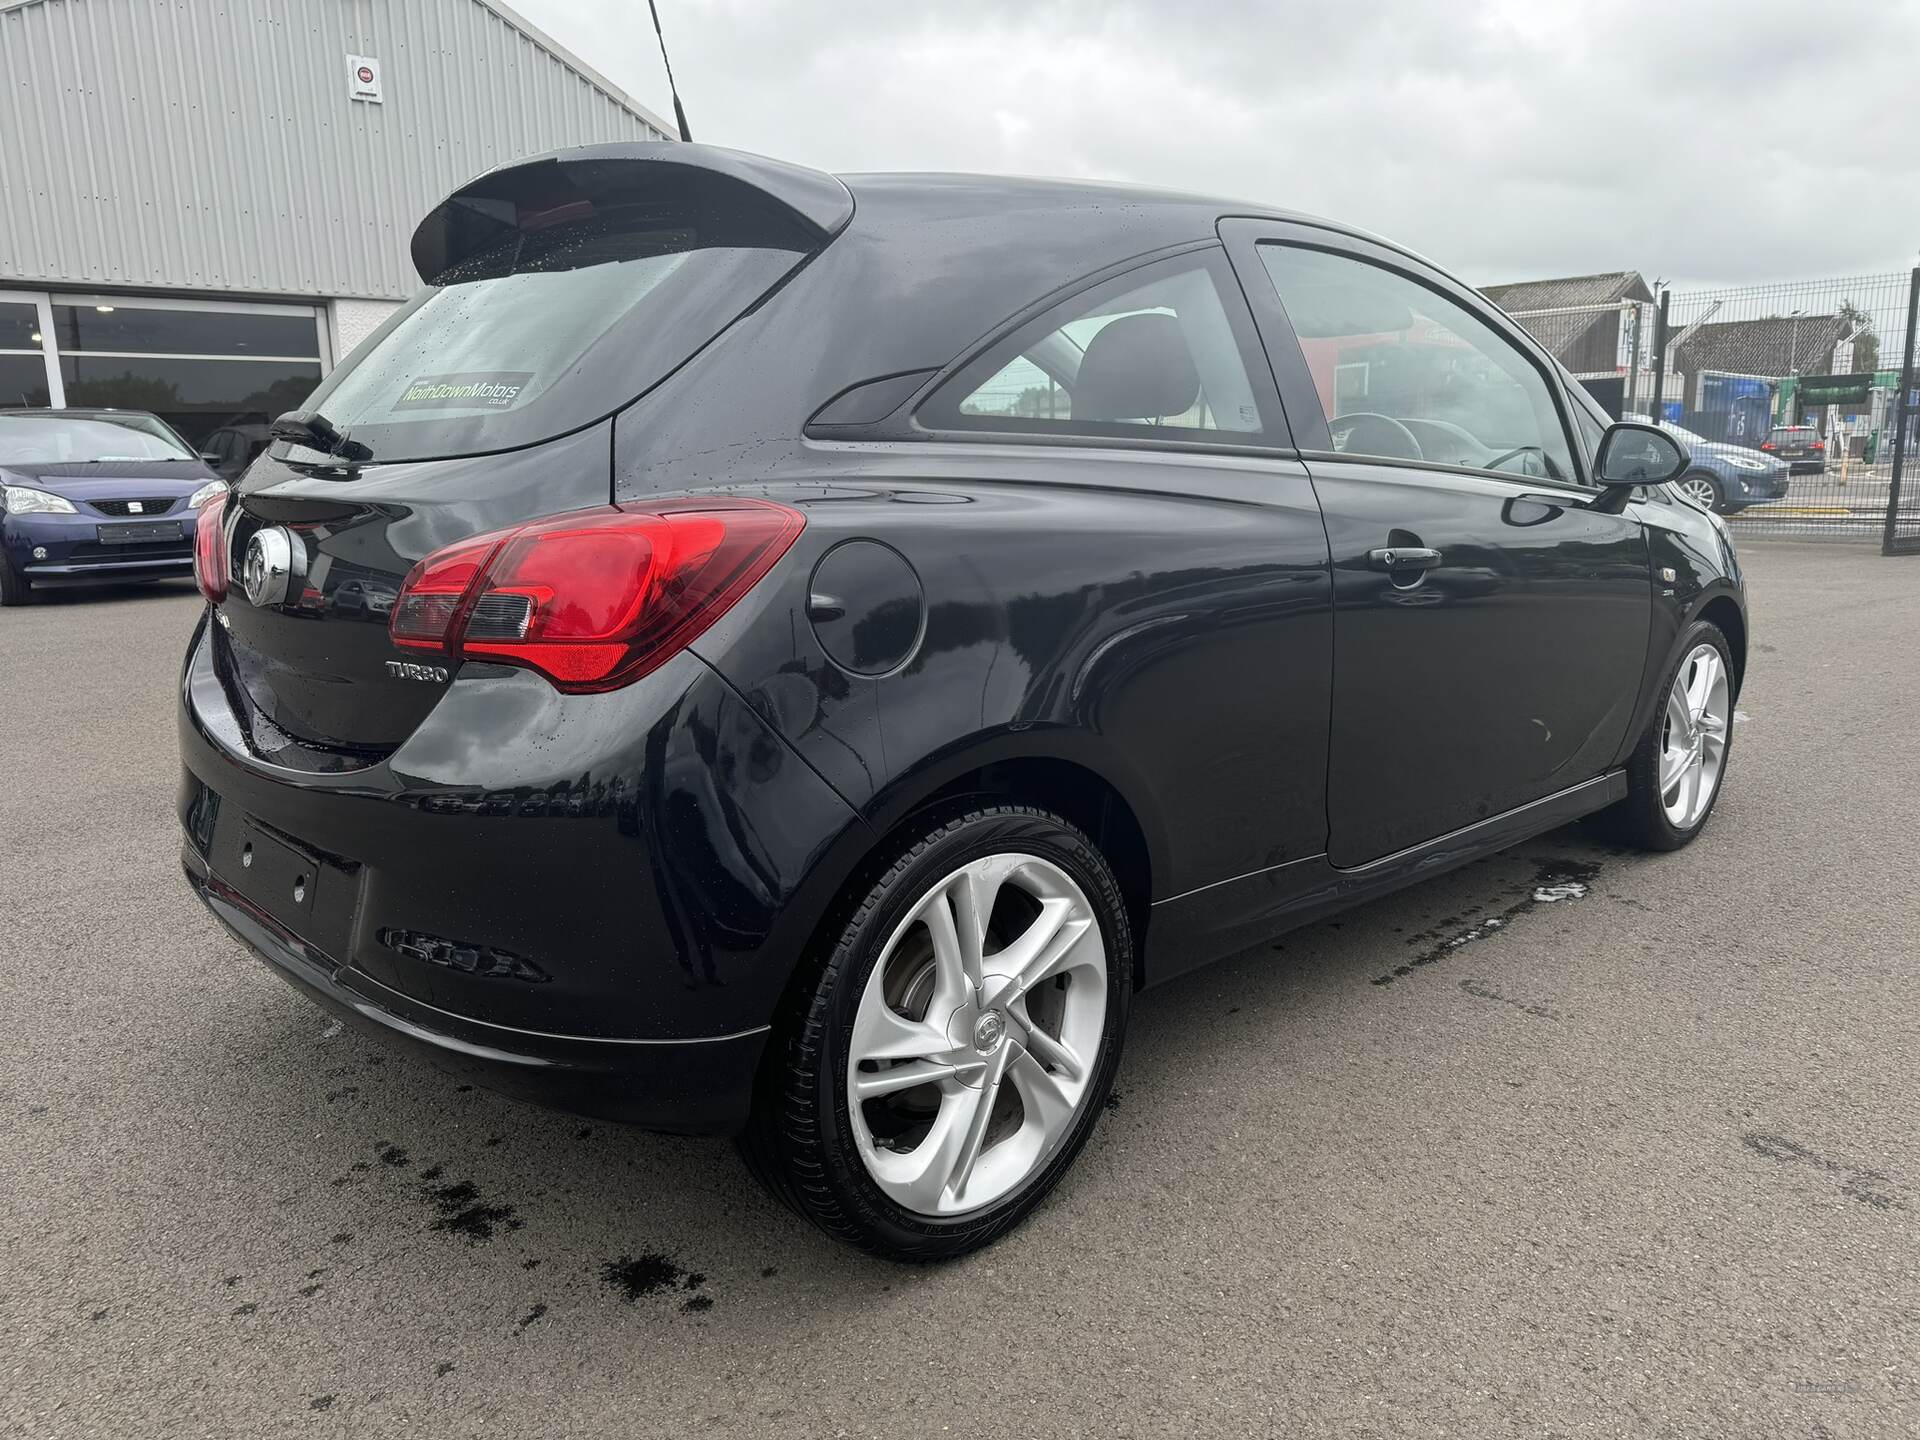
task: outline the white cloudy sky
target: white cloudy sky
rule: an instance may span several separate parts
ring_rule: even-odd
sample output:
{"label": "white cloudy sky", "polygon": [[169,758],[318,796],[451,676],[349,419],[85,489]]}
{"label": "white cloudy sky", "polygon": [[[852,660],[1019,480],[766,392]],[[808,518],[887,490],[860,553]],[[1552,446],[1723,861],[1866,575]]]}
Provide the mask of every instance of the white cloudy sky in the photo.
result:
{"label": "white cloudy sky", "polygon": [[[1339,218],[1394,237],[1477,283],[1627,268],[1693,285],[1904,270],[1920,248],[1920,0],[1312,0],[971,0],[963,6],[872,0],[659,0],[694,137],[830,169],[961,169],[1127,179],[1252,199]],[[521,12],[663,116],[671,109],[644,0],[508,0]]]}

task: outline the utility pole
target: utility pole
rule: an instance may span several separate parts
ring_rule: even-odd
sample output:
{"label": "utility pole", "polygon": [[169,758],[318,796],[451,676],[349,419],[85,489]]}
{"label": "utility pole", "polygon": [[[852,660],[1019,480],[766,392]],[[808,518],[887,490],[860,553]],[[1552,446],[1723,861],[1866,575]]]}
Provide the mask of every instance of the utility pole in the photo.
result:
{"label": "utility pole", "polygon": [[1621,419],[1634,411],[1637,394],[1637,375],[1643,351],[1644,311],[1639,301],[1623,301],[1620,318],[1624,322],[1630,315],[1632,323],[1632,339],[1629,354],[1622,406]]}
{"label": "utility pole", "polygon": [[1804,307],[1790,312],[1790,352],[1788,376],[1793,382],[1790,387],[1783,387],[1783,391],[1790,390],[1792,399],[1781,412],[1778,422],[1790,426],[1797,423],[1801,404],[1797,382],[1797,340],[1799,319],[1805,312]]}
{"label": "utility pole", "polygon": [[1665,382],[1670,291],[1663,288],[1660,292],[1654,326],[1653,390],[1650,409],[1651,420],[1657,425],[1664,420],[1664,388]]}
{"label": "utility pole", "polygon": [[1909,431],[1912,427],[1916,408],[1914,404],[1916,331],[1920,324],[1920,266],[1911,272],[1904,342],[1901,356],[1900,387],[1896,409],[1892,462],[1886,516],[1883,533],[1883,554],[1912,553],[1920,544],[1914,536],[1901,536],[1899,522],[1903,517],[1901,498],[1905,468],[1909,455]]}

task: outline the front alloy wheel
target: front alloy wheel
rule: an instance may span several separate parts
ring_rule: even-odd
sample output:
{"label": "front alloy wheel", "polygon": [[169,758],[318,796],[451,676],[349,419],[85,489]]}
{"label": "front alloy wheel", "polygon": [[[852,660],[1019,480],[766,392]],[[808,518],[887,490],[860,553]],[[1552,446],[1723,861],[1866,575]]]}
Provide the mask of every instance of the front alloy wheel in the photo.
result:
{"label": "front alloy wheel", "polygon": [[1082,832],[1048,812],[1010,804],[959,812],[903,846],[838,934],[817,975],[796,994],[764,1067],[762,1088],[741,1149],[750,1166],[780,1198],[833,1235],[895,1259],[925,1261],[961,1255],[991,1242],[1027,1215],[1068,1168],[1088,1136],[1111,1087],[1133,985],[1128,913],[1109,864]]}
{"label": "front alloy wheel", "polygon": [[1690,830],[1702,820],[1718,789],[1731,721],[1730,680],[1719,650],[1709,642],[1695,646],[1677,669],[1667,700],[1660,750],[1659,785],[1662,805],[1669,823],[1678,831]]}
{"label": "front alloy wheel", "polygon": [[1665,696],[1626,763],[1627,797],[1605,817],[1617,837],[1642,848],[1665,851],[1679,848],[1697,837],[1710,817],[1723,783],[1732,735],[1733,707],[1736,690],[1731,651],[1724,633],[1709,621],[1694,621],[1684,632],[1665,687]]}
{"label": "front alloy wheel", "polygon": [[1711,477],[1695,472],[1683,477],[1678,483],[1678,488],[1682,494],[1703,508],[1716,513],[1722,509],[1722,499],[1719,487]]}

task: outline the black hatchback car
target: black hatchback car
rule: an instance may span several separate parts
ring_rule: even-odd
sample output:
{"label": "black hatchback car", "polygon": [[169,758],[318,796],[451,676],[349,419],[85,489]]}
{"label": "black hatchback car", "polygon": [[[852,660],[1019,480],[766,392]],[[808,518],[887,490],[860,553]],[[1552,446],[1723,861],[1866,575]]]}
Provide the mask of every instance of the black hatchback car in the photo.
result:
{"label": "black hatchback car", "polygon": [[706,146],[670,144],[576,149],[491,171],[447,199],[413,237],[424,289],[331,375],[200,529],[199,576],[209,602],[181,679],[183,867],[214,915],[274,968],[346,1018],[511,1094],[671,1131],[738,1133],[751,1167],[830,1233],[899,1258],[933,1259],[982,1245],[1024,1216],[1072,1162],[1103,1108],[1135,992],[1328,913],[1609,807],[1623,835],[1652,849],[1683,846],[1705,825],[1723,775],[1748,641],[1741,578],[1722,523],[1666,488],[1686,457],[1661,431],[1608,422],[1529,337],[1467,287],[1377,238],[1265,208],[1096,184],[930,175],[831,176]]}
{"label": "black hatchback car", "polygon": [[1816,427],[1809,425],[1774,427],[1759,448],[1776,458],[1788,462],[1790,474],[1821,473],[1826,468],[1827,458],[1825,442]]}

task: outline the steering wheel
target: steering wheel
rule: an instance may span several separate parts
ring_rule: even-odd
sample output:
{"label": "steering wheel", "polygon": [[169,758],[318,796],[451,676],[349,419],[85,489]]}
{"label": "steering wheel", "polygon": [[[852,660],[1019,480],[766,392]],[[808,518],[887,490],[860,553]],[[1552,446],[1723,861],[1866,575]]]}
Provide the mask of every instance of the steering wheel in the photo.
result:
{"label": "steering wheel", "polygon": [[1541,447],[1534,445],[1521,445],[1502,453],[1490,460],[1484,462],[1482,468],[1497,469],[1501,464],[1510,459],[1530,452],[1539,453],[1544,457],[1544,451]]}
{"label": "steering wheel", "polygon": [[[1538,456],[1545,478],[1563,479],[1560,469],[1543,446],[1535,445],[1520,445],[1500,454],[1490,460],[1481,463],[1481,468],[1497,469],[1509,459],[1529,454]],[[1523,470],[1520,474],[1531,474]]]}
{"label": "steering wheel", "polygon": [[1389,416],[1373,412],[1352,412],[1335,419],[1330,427],[1336,449],[1343,453],[1420,461],[1425,458],[1417,439],[1405,425]]}

